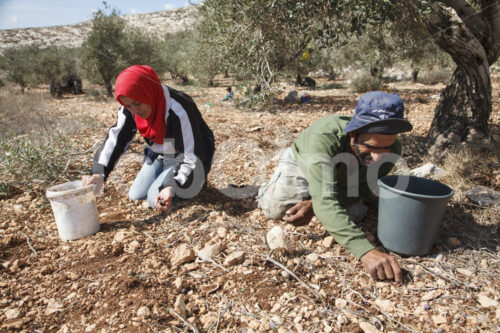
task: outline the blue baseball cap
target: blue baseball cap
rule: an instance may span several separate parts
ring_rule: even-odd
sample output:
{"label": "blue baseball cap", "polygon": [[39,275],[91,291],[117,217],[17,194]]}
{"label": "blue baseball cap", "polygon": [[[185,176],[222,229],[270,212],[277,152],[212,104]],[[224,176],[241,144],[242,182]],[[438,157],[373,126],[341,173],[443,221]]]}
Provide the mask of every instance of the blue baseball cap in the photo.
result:
{"label": "blue baseball cap", "polygon": [[354,116],[344,129],[345,133],[353,132],[364,133],[393,134],[411,131],[413,128],[410,122],[404,118],[404,107],[403,102],[399,95],[395,93],[391,94],[379,91],[373,91],[361,96],[355,109]]}

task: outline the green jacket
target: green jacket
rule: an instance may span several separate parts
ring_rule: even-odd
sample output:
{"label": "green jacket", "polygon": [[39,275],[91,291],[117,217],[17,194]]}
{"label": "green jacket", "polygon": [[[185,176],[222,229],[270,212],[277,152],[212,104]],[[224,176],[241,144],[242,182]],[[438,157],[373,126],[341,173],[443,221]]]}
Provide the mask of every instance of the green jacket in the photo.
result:
{"label": "green jacket", "polygon": [[[292,146],[293,151],[299,167],[306,177],[309,185],[309,193],[312,200],[314,212],[329,233],[335,238],[337,242],[359,259],[364,254],[374,248],[363,233],[349,217],[346,208],[350,205],[358,201],[363,197],[367,198],[371,192],[367,179],[367,167],[358,164],[355,155],[350,152],[350,136],[343,130],[352,117],[340,116],[327,116],[320,119],[302,132]],[[393,167],[394,163],[385,163],[380,167],[377,177],[372,182],[372,186],[376,187],[376,180],[381,177],[387,175]],[[401,155],[402,145],[398,138],[390,153]]]}

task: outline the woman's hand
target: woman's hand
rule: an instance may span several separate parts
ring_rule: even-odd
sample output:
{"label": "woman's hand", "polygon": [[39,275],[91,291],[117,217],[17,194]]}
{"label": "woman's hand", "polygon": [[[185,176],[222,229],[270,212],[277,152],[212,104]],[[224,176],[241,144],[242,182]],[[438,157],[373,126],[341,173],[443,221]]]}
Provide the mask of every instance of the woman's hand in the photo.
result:
{"label": "woman's hand", "polygon": [[160,192],[156,198],[155,201],[155,208],[161,211],[165,211],[169,209],[172,204],[172,202],[174,195],[174,191],[172,187],[167,187],[160,191]]}
{"label": "woman's hand", "polygon": [[86,175],[82,176],[82,186],[87,186],[93,184],[95,185],[94,193],[97,195],[100,191],[102,187],[104,182],[104,178],[103,175],[99,174],[94,174],[92,175]]}

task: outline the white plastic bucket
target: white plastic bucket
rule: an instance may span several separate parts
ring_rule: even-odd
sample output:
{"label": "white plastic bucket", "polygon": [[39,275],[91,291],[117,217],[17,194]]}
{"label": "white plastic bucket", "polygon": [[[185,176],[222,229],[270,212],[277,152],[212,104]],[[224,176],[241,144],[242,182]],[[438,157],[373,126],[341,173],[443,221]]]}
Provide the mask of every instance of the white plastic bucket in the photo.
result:
{"label": "white plastic bucket", "polygon": [[82,187],[81,181],[74,181],[50,187],[45,194],[50,201],[57,226],[59,235],[62,240],[73,240],[94,234],[99,231],[100,227],[99,223],[94,190],[95,185]]}

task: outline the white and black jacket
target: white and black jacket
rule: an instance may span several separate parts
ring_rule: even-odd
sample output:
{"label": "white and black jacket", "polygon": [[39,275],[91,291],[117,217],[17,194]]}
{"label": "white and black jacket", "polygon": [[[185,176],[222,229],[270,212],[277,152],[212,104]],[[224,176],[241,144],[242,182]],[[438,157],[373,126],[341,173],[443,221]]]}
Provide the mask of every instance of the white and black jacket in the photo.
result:
{"label": "white and black jacket", "polygon": [[[210,169],[211,163],[215,149],[213,133],[206,123],[193,100],[186,94],[166,86],[162,84],[166,101],[166,107],[165,118],[166,124],[165,139],[163,144],[157,144],[144,137],[150,149],[155,153],[175,157],[179,162],[175,174],[174,179],[178,186],[185,188],[191,184],[196,169],[203,165],[204,180]],[[124,153],[132,141],[137,130],[134,115],[128,110],[122,106],[119,110],[117,123],[111,127],[105,140],[95,154],[92,171],[93,174],[103,174],[106,180],[120,158]]]}

